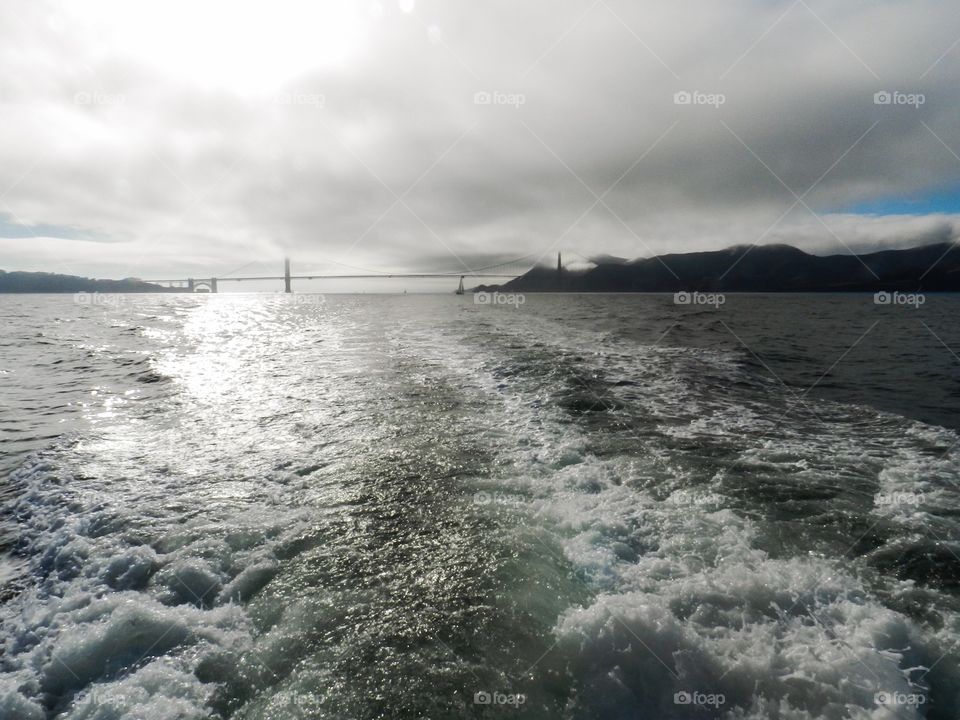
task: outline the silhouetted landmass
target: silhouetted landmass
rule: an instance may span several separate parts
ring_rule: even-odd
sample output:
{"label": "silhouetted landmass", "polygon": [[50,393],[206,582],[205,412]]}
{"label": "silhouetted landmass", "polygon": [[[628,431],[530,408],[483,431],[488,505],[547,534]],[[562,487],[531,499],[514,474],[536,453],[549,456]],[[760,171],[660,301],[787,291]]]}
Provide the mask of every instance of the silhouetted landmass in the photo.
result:
{"label": "silhouetted landmass", "polygon": [[939,243],[909,249],[880,251],[862,255],[815,256],[788,245],[738,246],[719,251],[664,255],[625,263],[603,263],[585,271],[559,271],[554,267],[537,267],[497,288],[502,292],[672,292],[689,291],[712,292],[873,292],[884,291],[915,292],[960,291],[960,246],[953,243]]}
{"label": "silhouetted landmass", "polygon": [[69,275],[41,272],[6,272],[0,269],[0,293],[74,293],[79,292],[120,293],[151,293],[184,292],[185,288],[170,288],[132,278],[120,280],[101,280]]}

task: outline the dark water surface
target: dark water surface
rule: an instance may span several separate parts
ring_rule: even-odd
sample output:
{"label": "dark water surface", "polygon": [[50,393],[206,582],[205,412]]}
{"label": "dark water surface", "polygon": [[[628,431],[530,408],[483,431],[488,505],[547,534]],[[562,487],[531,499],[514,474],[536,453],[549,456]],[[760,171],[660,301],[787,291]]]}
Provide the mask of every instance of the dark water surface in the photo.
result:
{"label": "dark water surface", "polygon": [[4,603],[0,608],[0,718],[92,720],[202,718],[954,718],[960,705],[960,473],[960,357],[959,297],[929,295],[922,307],[875,306],[871,296],[729,296],[719,308],[674,305],[672,296],[528,296],[521,306],[474,305],[470,296],[120,296],[112,306],[77,305],[71,296],[0,296],[0,427]]}

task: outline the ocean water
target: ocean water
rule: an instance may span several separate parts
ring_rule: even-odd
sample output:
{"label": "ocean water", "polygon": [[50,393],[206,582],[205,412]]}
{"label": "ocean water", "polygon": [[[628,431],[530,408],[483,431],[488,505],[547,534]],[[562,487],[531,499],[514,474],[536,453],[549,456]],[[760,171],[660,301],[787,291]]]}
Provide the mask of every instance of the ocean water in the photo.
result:
{"label": "ocean water", "polygon": [[0,296],[1,581],[0,628],[0,717],[27,720],[378,718],[956,718],[960,712],[960,357],[959,297],[927,297],[922,307],[876,306],[870,296],[728,296],[720,307],[675,305],[671,296],[527,296],[522,304],[475,304],[470,296],[118,296],[109,305],[75,304],[71,296]]}

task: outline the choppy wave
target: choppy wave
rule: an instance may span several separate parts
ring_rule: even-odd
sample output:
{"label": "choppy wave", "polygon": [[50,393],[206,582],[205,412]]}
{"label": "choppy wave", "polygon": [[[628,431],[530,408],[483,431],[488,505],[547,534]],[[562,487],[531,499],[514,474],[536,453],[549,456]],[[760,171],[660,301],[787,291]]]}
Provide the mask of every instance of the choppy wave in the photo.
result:
{"label": "choppy wave", "polygon": [[[152,300],[121,318],[84,309],[60,344],[79,395],[70,432],[27,457],[11,475],[22,587],[2,608],[0,718],[491,717],[513,711],[532,718],[741,718],[950,717],[960,702],[957,523],[957,433],[857,402],[842,402],[785,384],[735,342],[716,348],[634,337],[631,314],[598,323],[590,312],[528,302],[522,311],[471,306],[448,298],[342,298],[319,306],[227,297]],[[684,320],[665,314],[659,328]]]}

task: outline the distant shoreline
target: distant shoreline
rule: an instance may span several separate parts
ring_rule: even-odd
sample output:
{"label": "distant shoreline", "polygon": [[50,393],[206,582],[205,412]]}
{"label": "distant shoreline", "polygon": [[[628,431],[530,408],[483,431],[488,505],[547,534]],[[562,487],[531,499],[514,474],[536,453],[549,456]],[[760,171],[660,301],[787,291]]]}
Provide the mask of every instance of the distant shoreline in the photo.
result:
{"label": "distant shoreline", "polygon": [[[478,285],[469,292],[618,294],[695,292],[732,294],[875,293],[960,293],[960,246],[950,241],[900,250],[885,250],[862,255],[816,256],[789,245],[737,246],[718,251],[670,254],[632,261],[598,258],[593,267],[574,270],[563,267],[536,266],[524,274],[501,285]],[[134,278],[118,280],[98,279],[52,273],[0,270],[0,294],[53,294],[90,293],[134,294],[157,293],[195,294],[191,287],[168,287]],[[216,281],[200,286],[215,293]]]}
{"label": "distant shoreline", "polygon": [[908,249],[880,251],[862,255],[815,256],[788,245],[738,246],[719,251],[664,255],[630,262],[602,262],[589,269],[579,270],[538,266],[521,276],[499,286],[477,286],[476,291],[519,293],[553,292],[604,293],[670,293],[693,292],[718,293],[857,293],[898,292],[915,293],[960,292],[960,245],[950,242],[926,245]]}
{"label": "distant shoreline", "polygon": [[133,278],[118,280],[93,279],[77,276],[43,272],[32,272],[20,271],[8,272],[0,270],[0,294],[65,294],[82,292],[91,293],[183,293],[189,291],[185,288],[170,288]]}

